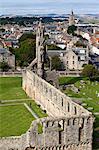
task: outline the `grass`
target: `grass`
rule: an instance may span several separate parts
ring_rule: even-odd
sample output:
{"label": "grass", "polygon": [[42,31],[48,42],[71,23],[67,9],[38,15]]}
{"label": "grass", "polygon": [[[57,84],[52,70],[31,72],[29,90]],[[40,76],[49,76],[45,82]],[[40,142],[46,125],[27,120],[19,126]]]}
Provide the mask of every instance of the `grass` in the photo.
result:
{"label": "grass", "polygon": [[22,81],[22,78],[18,77],[0,77],[0,100],[7,100],[22,99],[27,99],[28,97],[22,89],[21,85]]}
{"label": "grass", "polygon": [[81,80],[83,78],[81,77],[60,77],[59,80],[59,84],[61,85],[70,84],[74,84],[76,82]]}
{"label": "grass", "polygon": [[[79,98],[83,98],[83,102],[86,103],[87,103],[87,107],[93,107],[94,111],[93,109],[93,112],[99,112],[99,97],[97,97],[96,90],[99,94],[99,84],[95,85],[95,82],[91,82],[89,85],[87,80],[86,83],[83,88],[83,86],[80,85],[79,81],[77,81],[74,85],[81,90],[80,91],[78,94],[69,89],[67,90],[65,90],[65,92],[67,95],[71,95],[71,97]],[[79,87],[81,86],[81,88]]]}
{"label": "grass", "polygon": [[39,118],[47,117],[48,115],[41,109],[40,108],[35,102],[36,101],[31,101],[33,102],[28,102],[27,103],[29,106],[30,104],[31,103],[31,109],[36,113]]}
{"label": "grass", "polygon": [[39,122],[38,124],[38,134],[42,134],[43,132],[43,127]]}
{"label": "grass", "polygon": [[25,105],[16,105],[14,106],[0,106],[0,117],[1,115],[0,120],[0,137],[7,136],[17,136],[22,134],[26,132],[30,126],[31,122],[36,118],[33,118],[33,117],[24,106]]}
{"label": "grass", "polygon": [[[73,92],[70,88],[68,89],[62,90],[65,94],[73,98],[81,98],[81,100],[82,102],[87,104],[88,105],[84,108],[92,107],[93,108],[92,113],[99,112],[99,97],[97,97],[96,90],[98,94],[99,92],[99,81],[96,86],[95,81],[89,81],[88,78],[84,78],[72,77],[60,77],[59,80],[60,85],[73,84],[79,89],[81,90],[77,93]],[[99,115],[97,115],[96,117],[95,115],[94,131],[94,136],[93,134],[94,140],[94,141],[93,145],[94,149],[99,149],[99,140],[97,143],[97,139],[99,139]],[[80,80],[84,80],[86,82],[82,85],[80,82]]]}
{"label": "grass", "polygon": [[[25,107],[23,104],[23,103],[27,103],[30,108],[36,113],[39,118],[45,117],[48,115],[34,102],[36,101],[31,100],[26,94],[23,90],[22,87],[22,78],[20,77],[0,77],[0,100],[2,100],[2,106],[0,106],[0,137],[15,136],[20,135],[26,132],[30,126],[31,122],[35,119],[31,114]],[[38,127],[39,132],[41,132],[41,126]],[[16,100],[15,103],[13,100]],[[4,100],[8,100],[9,101],[6,101]],[[16,104],[17,102],[18,104],[18,105]],[[4,106],[7,105],[9,106]]]}

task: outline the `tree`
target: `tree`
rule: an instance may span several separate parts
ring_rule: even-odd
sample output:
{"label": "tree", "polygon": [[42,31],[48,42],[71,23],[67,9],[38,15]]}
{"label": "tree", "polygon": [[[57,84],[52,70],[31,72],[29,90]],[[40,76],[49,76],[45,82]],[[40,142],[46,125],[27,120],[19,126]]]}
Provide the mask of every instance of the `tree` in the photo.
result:
{"label": "tree", "polygon": [[67,32],[69,34],[75,35],[75,30],[76,32],[77,28],[75,25],[72,25],[68,27]]}
{"label": "tree", "polygon": [[48,50],[60,50],[61,48],[54,44],[50,44],[52,45],[48,45]]}
{"label": "tree", "polygon": [[89,64],[85,66],[81,74],[82,74],[82,76],[87,77],[91,78],[90,79],[94,77],[99,76],[99,72],[93,65]]}
{"label": "tree", "polygon": [[60,58],[57,56],[53,56],[51,61],[52,65],[52,69],[59,70],[63,69],[62,68],[62,64]]}
{"label": "tree", "polygon": [[20,37],[19,42],[22,42],[28,39],[36,39],[36,35],[35,35],[31,33],[26,33],[24,34]]}
{"label": "tree", "polygon": [[20,43],[20,47],[17,49],[15,49],[16,62],[18,66],[23,67],[21,66],[25,67],[23,66],[28,66],[28,64],[32,62],[32,61],[35,57],[36,51],[36,43],[35,39],[27,39],[25,40]]}
{"label": "tree", "polygon": [[11,68],[10,67],[7,62],[0,62],[0,67],[1,71],[7,71]]}
{"label": "tree", "polygon": [[86,48],[88,46],[82,41],[78,41],[75,43],[76,47],[81,47]]}

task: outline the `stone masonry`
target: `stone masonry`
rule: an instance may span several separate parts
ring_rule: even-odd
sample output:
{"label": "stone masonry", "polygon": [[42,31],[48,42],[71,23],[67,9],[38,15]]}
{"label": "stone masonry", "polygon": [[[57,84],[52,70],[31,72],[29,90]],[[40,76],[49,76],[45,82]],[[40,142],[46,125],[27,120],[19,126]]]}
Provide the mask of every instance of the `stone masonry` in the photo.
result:
{"label": "stone masonry", "polygon": [[[28,135],[29,139],[28,148],[40,150],[43,149],[48,149],[48,150],[52,149],[59,150],[57,149],[64,150],[91,150],[92,148],[92,143],[93,123],[94,120],[92,114],[82,107],[75,103],[68,97],[60,91],[53,86],[48,83],[30,70],[27,70],[25,74],[24,72],[23,79],[23,89],[25,90],[29,97],[36,101],[37,104],[41,105],[42,109],[46,110],[49,116],[49,117],[41,119],[39,119],[33,122],[28,132],[29,136]],[[38,134],[38,124],[41,124],[42,128],[42,133]]]}
{"label": "stone masonry", "polygon": [[[23,74],[23,88],[27,95],[33,99],[38,104],[39,104],[42,109],[46,111],[49,117],[44,118],[33,121],[29,129],[25,134],[20,136],[21,137],[15,137],[1,138],[0,141],[0,150],[92,150],[92,145],[93,123],[94,119],[92,115],[92,114],[81,106],[73,102],[70,97],[66,96],[66,95],[43,79],[42,80],[43,75],[44,59],[44,53],[42,43],[43,45],[43,31],[41,27],[41,23],[37,30],[40,33],[36,35],[40,37],[37,41],[37,47],[38,47],[36,56],[37,56],[35,60],[34,60]],[[31,67],[35,65],[36,62],[37,64],[37,71],[35,72],[31,71]],[[41,40],[41,44],[39,43]]]}

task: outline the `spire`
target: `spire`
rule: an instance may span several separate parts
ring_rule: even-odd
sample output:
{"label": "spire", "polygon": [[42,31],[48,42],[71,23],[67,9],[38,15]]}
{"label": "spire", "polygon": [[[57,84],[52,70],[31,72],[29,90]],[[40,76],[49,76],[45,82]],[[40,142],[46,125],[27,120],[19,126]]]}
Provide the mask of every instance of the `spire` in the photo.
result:
{"label": "spire", "polygon": [[74,13],[72,9],[71,11],[71,15],[74,16]]}
{"label": "spire", "polygon": [[73,10],[71,10],[71,13],[69,19],[69,24],[70,26],[75,24],[75,19]]}

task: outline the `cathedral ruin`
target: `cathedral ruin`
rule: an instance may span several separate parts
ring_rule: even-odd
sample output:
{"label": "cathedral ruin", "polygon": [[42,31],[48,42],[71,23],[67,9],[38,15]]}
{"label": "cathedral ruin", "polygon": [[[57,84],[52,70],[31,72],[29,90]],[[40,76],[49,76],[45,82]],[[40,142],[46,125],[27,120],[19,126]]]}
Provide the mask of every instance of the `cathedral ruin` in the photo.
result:
{"label": "cathedral ruin", "polygon": [[[93,123],[93,118],[92,113],[89,112],[82,107],[75,103],[68,97],[60,91],[53,86],[51,85],[43,79],[42,80],[43,72],[44,55],[43,44],[44,39],[43,36],[43,31],[44,29],[40,23],[37,30],[37,39],[36,43],[37,49],[36,48],[37,54],[37,74],[33,73],[31,70],[27,70],[25,74],[23,76],[23,88],[26,92],[28,96],[35,100],[37,104],[39,104],[42,108],[42,109],[46,110],[49,117],[37,120],[33,122],[28,132],[28,144],[27,148],[41,150],[71,150],[91,150],[92,148],[92,143]],[[42,132],[40,135],[38,132],[38,123],[40,123],[42,127]]]}
{"label": "cathedral ruin", "polygon": [[[46,110],[48,117],[40,119],[33,121],[28,131],[18,139],[17,137],[12,139],[12,141],[11,142],[9,138],[7,139],[2,139],[2,142],[0,144],[5,142],[8,149],[4,149],[7,150],[92,150],[92,141],[93,127],[93,123],[94,119],[91,112],[88,111],[81,106],[73,102],[70,97],[67,96],[59,90],[45,80],[43,79],[44,71],[44,38],[43,36],[44,32],[44,28],[41,23],[38,26],[37,30],[36,39],[36,57],[34,61],[32,62],[23,75],[23,88],[29,97],[30,97],[37,102],[36,103],[40,105],[43,110]],[[38,132],[38,128],[39,124],[42,128],[42,132],[40,133]],[[10,142],[10,147],[9,145]]]}

